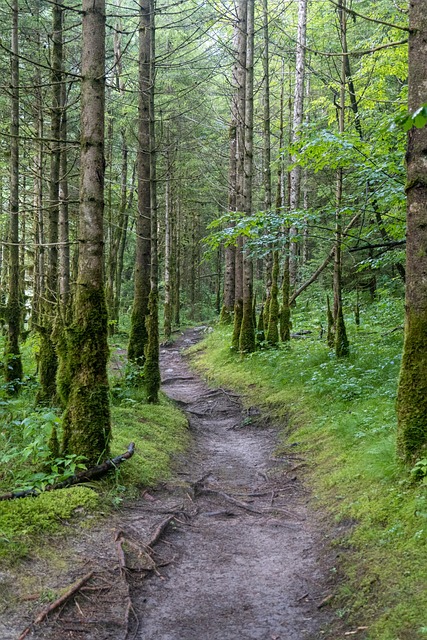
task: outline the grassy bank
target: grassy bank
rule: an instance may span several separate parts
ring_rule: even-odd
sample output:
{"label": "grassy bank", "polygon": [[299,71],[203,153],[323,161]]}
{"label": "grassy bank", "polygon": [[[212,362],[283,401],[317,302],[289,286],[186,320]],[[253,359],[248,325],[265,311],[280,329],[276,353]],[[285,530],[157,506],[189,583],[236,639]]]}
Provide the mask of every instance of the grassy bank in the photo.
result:
{"label": "grassy bank", "polygon": [[[150,487],[169,477],[173,457],[185,448],[187,441],[187,419],[164,397],[157,406],[146,405],[143,392],[134,385],[136,372],[117,365],[116,347],[112,347],[112,360],[116,365],[111,372],[111,406],[113,433],[111,448],[112,457],[125,452],[130,442],[135,442],[135,454],[116,471],[100,482],[42,494],[37,497],[0,502],[0,561],[7,564],[19,562],[42,544],[45,537],[50,543],[50,536],[70,533],[70,529],[62,526],[65,521],[78,522],[100,512],[104,514],[121,505],[124,499],[138,496],[142,487]],[[54,426],[61,436],[61,419],[59,410],[35,407],[36,378],[28,376],[19,395],[10,397],[5,388],[0,388],[0,494],[34,487],[42,490],[45,485],[59,481],[78,470],[85,462],[73,456],[53,460],[48,441]],[[33,371],[35,346],[32,342],[24,346],[24,365],[26,371]]]}
{"label": "grassy bank", "polygon": [[260,405],[282,429],[283,443],[295,443],[308,462],[307,480],[311,486],[314,504],[325,516],[331,543],[337,547],[337,565],[330,570],[343,576],[332,602],[337,618],[354,628],[367,626],[369,630],[358,632],[357,637],[373,640],[411,640],[427,638],[427,582],[426,559],[427,523],[426,484],[414,480],[413,475],[395,459],[395,418],[394,405],[402,342],[402,310],[400,302],[387,300],[366,307],[362,317],[362,326],[358,328],[348,318],[351,352],[349,359],[338,361],[319,336],[317,313],[307,308],[294,314],[294,331],[303,330],[312,331],[306,338],[292,341],[291,347],[260,351],[242,359],[230,350],[231,329],[218,328],[193,350],[195,364],[213,382],[245,392],[250,386],[250,403]]}

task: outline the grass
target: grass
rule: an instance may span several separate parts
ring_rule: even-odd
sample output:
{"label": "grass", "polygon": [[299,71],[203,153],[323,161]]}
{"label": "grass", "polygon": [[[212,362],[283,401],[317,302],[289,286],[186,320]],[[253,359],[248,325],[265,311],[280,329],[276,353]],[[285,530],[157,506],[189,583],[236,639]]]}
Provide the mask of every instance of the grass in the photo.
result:
{"label": "grass", "polygon": [[[93,514],[120,506],[126,498],[133,498],[139,494],[141,488],[153,486],[169,477],[174,456],[185,449],[188,440],[187,421],[183,414],[163,396],[158,405],[147,405],[140,387],[135,384],[138,372],[121,364],[111,372],[111,407],[113,438],[111,452],[113,457],[124,452],[132,441],[136,444],[134,456],[103,481],[53,492],[43,493],[36,497],[0,502],[0,561],[10,564],[25,558],[30,548],[39,547],[42,533],[47,536],[63,534],[65,529],[59,525],[65,521],[93,520]],[[0,494],[32,487],[41,488],[75,472],[84,461],[71,455],[52,462],[48,442],[54,426],[61,435],[61,418],[59,410],[35,407],[36,376],[27,376],[19,395],[10,398],[5,388],[0,388]],[[37,345],[32,338],[23,348],[24,371],[35,371],[34,355]],[[124,358],[116,356],[116,343],[112,348],[112,360],[116,363]]]}
{"label": "grass", "polygon": [[[402,323],[402,303],[387,297],[363,308],[361,328],[357,328],[347,315],[347,322],[351,345],[351,356],[339,362],[319,337],[319,316],[308,305],[293,314],[294,330],[313,330],[307,339],[293,340],[291,347],[260,351],[242,358],[230,351],[231,329],[218,328],[201,343],[192,349],[196,365],[213,382],[246,392],[249,386],[251,403],[259,404],[275,423],[282,425],[282,442],[297,443],[309,462],[308,482],[311,486],[314,504],[326,517],[325,528],[330,530],[332,544],[337,547],[340,557],[337,569],[343,577],[333,602],[337,618],[351,627],[369,626],[365,637],[370,640],[411,640],[427,638],[427,575],[426,564],[427,520],[426,485],[415,483],[407,469],[395,458],[396,423],[394,405],[402,342],[402,330],[392,330]],[[339,623],[331,637],[339,639]]]}

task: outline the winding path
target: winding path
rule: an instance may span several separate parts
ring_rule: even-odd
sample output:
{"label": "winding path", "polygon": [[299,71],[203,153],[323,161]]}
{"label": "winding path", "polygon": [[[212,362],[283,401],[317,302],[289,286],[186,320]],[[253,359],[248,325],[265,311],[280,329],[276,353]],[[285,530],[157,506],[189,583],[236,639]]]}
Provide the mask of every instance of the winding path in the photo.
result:
{"label": "winding path", "polygon": [[280,461],[274,460],[275,433],[271,428],[257,424],[256,417],[244,412],[237,397],[222,389],[210,390],[189,368],[180,351],[198,339],[197,330],[185,333],[173,346],[161,350],[163,391],[182,407],[188,416],[194,444],[180,475],[181,481],[167,488],[181,503],[183,517],[177,519],[176,528],[165,539],[164,550],[174,560],[163,572],[162,577],[154,576],[132,593],[140,622],[137,638],[147,640],[302,640],[321,637],[326,615],[315,606],[325,594],[324,580],[316,561],[317,536],[314,519],[307,511],[305,494],[294,472],[295,461],[290,458]]}

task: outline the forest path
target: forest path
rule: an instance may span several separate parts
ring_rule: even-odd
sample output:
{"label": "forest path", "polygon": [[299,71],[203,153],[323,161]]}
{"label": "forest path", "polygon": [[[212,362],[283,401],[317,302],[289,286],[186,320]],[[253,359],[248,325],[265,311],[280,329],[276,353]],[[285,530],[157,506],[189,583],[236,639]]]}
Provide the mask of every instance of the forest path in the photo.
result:
{"label": "forest path", "polygon": [[[173,345],[160,349],[163,391],[180,406],[188,416],[191,435],[191,448],[177,460],[174,478],[113,514],[108,514],[91,527],[71,525],[70,532],[50,559],[48,549],[37,555],[32,555],[20,569],[21,579],[18,586],[12,572],[0,575],[0,606],[7,590],[10,603],[15,592],[15,607],[9,604],[0,614],[0,640],[143,640],[320,640],[329,618],[327,608],[318,607],[331,589],[324,566],[321,533],[314,514],[308,508],[308,495],[299,479],[301,460],[291,452],[275,457],[277,430],[268,425],[256,408],[243,409],[238,395],[224,389],[210,388],[191,369],[182,350],[200,340],[201,330],[193,329],[181,335]],[[36,620],[42,606],[28,593],[27,580],[41,594],[64,593],[86,576],[87,582],[42,620]]]}
{"label": "forest path", "polygon": [[322,574],[316,562],[317,538],[316,526],[306,507],[307,497],[293,470],[297,463],[292,456],[279,460],[274,458],[276,431],[257,423],[257,410],[244,411],[237,396],[223,389],[210,389],[189,367],[180,350],[200,339],[200,330],[190,330],[171,346],[161,348],[163,391],[187,413],[194,444],[178,474],[182,481],[169,488],[181,504],[174,528],[155,549],[173,560],[160,576],[153,575],[141,585],[133,585],[132,597],[140,622],[136,637],[147,640],[299,640],[322,637],[321,628],[326,619],[316,606],[326,593]]}

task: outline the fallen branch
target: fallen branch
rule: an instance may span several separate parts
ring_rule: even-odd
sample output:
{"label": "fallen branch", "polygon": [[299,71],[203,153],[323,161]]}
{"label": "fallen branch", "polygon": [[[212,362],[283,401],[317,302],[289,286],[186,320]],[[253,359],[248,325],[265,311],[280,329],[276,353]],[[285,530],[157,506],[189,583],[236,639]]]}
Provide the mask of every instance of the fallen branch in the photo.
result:
{"label": "fallen branch", "polygon": [[202,493],[210,495],[217,495],[232,503],[241,508],[247,511],[261,515],[264,513],[258,510],[243,502],[236,499],[222,491],[213,489],[205,488],[200,488],[198,493]]}
{"label": "fallen branch", "polygon": [[94,571],[91,571],[73,585],[58,599],[50,604],[42,611],[38,615],[33,621],[21,634],[17,640],[24,640],[36,624],[40,624],[50,613],[58,608],[65,603],[85,585],[94,575]]}
{"label": "fallen branch", "polygon": [[[135,444],[131,442],[126,452],[112,459],[108,459],[101,464],[79,472],[63,481],[47,486],[43,491],[52,491],[87,482],[101,478],[111,470],[115,469],[123,462],[133,456],[135,449]],[[38,496],[42,491],[35,489],[28,489],[30,490],[19,491],[8,493],[0,496],[0,501],[22,498],[31,496],[34,497]]]}

